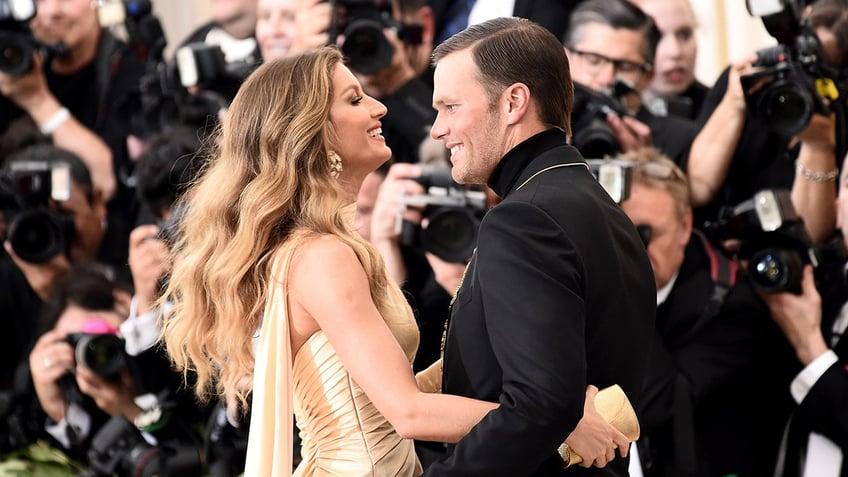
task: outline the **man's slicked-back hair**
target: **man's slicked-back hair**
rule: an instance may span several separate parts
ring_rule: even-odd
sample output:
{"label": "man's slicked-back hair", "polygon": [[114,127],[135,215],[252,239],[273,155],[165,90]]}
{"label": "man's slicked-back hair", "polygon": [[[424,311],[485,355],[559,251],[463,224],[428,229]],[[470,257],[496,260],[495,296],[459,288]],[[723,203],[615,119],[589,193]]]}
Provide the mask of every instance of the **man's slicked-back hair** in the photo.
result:
{"label": "man's slicked-back hair", "polygon": [[623,29],[641,32],[646,40],[641,53],[647,64],[653,64],[657,47],[661,38],[661,34],[653,19],[634,4],[627,0],[593,0],[580,3],[571,14],[567,30],[563,39],[563,45],[572,48],[582,41],[583,29],[585,25],[594,23],[604,25],[614,29]]}
{"label": "man's slicked-back hair", "polygon": [[503,17],[473,25],[447,39],[435,48],[432,56],[434,65],[446,56],[459,51],[470,50],[479,74],[477,79],[487,91],[489,102],[493,106],[505,89],[516,82],[527,86],[539,112],[539,119],[549,127],[555,127],[570,135],[570,117],[573,105],[573,87],[568,60],[558,39],[547,29],[529,20],[512,17]]}

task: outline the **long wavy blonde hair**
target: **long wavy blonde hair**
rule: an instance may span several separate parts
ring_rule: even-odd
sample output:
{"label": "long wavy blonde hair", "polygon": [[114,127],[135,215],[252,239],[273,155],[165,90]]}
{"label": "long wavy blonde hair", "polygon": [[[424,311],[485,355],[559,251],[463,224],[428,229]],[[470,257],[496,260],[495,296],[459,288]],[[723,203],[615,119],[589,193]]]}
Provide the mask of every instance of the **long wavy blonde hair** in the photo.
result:
{"label": "long wavy blonde hair", "polygon": [[272,274],[272,253],[295,235],[334,234],[353,248],[369,277],[372,297],[380,308],[384,303],[386,280],[380,255],[345,223],[340,209],[349,203],[335,177],[331,176],[329,154],[335,135],[330,119],[334,71],[343,58],[335,48],[327,47],[290,58],[269,61],[249,76],[232,102],[207,169],[188,192],[174,250],[174,267],[162,299],[174,303],[173,311],[163,318],[163,341],[174,364],[187,378],[190,372],[196,373],[195,391],[202,401],[214,396],[234,397],[245,411],[250,388],[244,380],[252,375],[254,362],[252,339],[260,325]]}

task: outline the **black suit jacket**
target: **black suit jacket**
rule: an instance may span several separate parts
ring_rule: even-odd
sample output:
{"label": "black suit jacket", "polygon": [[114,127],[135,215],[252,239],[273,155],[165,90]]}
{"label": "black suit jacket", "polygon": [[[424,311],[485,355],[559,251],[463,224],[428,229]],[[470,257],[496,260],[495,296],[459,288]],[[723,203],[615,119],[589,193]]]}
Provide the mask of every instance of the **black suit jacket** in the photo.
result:
{"label": "black suit jacket", "polygon": [[654,322],[655,288],[650,263],[633,224],[591,175],[578,151],[567,144],[564,133],[549,129],[516,146],[499,163],[488,184],[504,200],[488,212],[480,224],[478,245],[452,308],[445,348],[443,383],[444,392],[500,403],[500,407],[487,415],[458,445],[448,447],[448,457],[428,467],[425,476],[484,476],[627,475],[625,459],[617,459],[604,469],[562,468],[556,450],[582,417],[586,385],[593,384],[600,388],[619,383],[634,404],[638,404]]}
{"label": "black suit jacket", "polygon": [[[657,309],[656,329],[658,342],[651,357],[646,386],[637,412],[640,420],[642,434],[638,442],[645,477],[661,477],[749,475],[751,450],[750,444],[758,438],[753,432],[747,400],[739,397],[754,393],[750,377],[757,367],[764,330],[773,326],[764,305],[753,292],[748,282],[740,277],[722,300],[714,301],[713,294],[717,287],[715,278],[711,276],[711,261],[703,242],[694,234],[685,250],[684,259],[668,297]],[[720,309],[712,310],[719,303]]]}
{"label": "black suit jacket", "polygon": [[[572,11],[582,0],[516,0],[513,12],[515,16],[529,19],[545,27],[560,39],[567,28],[569,18]],[[436,26],[438,32],[448,19],[451,5],[460,0],[428,0],[427,4],[433,9]]]}

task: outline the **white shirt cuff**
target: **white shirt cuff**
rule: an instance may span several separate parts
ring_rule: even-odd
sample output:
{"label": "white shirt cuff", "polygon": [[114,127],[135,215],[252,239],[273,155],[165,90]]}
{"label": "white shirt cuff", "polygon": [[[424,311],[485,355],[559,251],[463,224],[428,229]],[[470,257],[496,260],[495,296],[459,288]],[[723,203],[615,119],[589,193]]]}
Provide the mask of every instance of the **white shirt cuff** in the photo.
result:
{"label": "white shirt cuff", "polygon": [[158,341],[160,333],[160,329],[157,322],[159,315],[159,309],[153,309],[141,315],[137,315],[137,300],[134,296],[131,301],[130,316],[120,326],[120,332],[125,341],[125,349],[128,354],[132,356],[137,356],[154,345]]}
{"label": "white shirt cuff", "polygon": [[834,363],[838,362],[838,357],[831,349],[824,353],[815,359],[797,375],[790,385],[790,391],[795,401],[799,404],[803,401],[810,390],[821,377]]}
{"label": "white shirt cuff", "polygon": [[70,449],[75,443],[71,441],[68,429],[70,427],[76,437],[77,442],[84,440],[88,435],[91,429],[91,419],[88,413],[78,405],[70,403],[66,411],[65,418],[57,423],[51,424],[49,420],[44,429],[61,444],[65,449]]}

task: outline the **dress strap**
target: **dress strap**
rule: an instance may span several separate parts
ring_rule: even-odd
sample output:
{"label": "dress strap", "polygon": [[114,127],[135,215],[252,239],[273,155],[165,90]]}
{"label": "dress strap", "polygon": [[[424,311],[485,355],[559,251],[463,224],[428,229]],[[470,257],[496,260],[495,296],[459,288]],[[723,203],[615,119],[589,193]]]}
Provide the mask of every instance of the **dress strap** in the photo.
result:
{"label": "dress strap", "polygon": [[268,297],[263,316],[258,345],[256,349],[250,422],[245,470],[244,477],[290,477],[292,473],[293,449],[292,360],[290,332],[288,320],[289,309],[287,301],[287,290],[289,266],[296,247],[286,246],[273,259]]}

